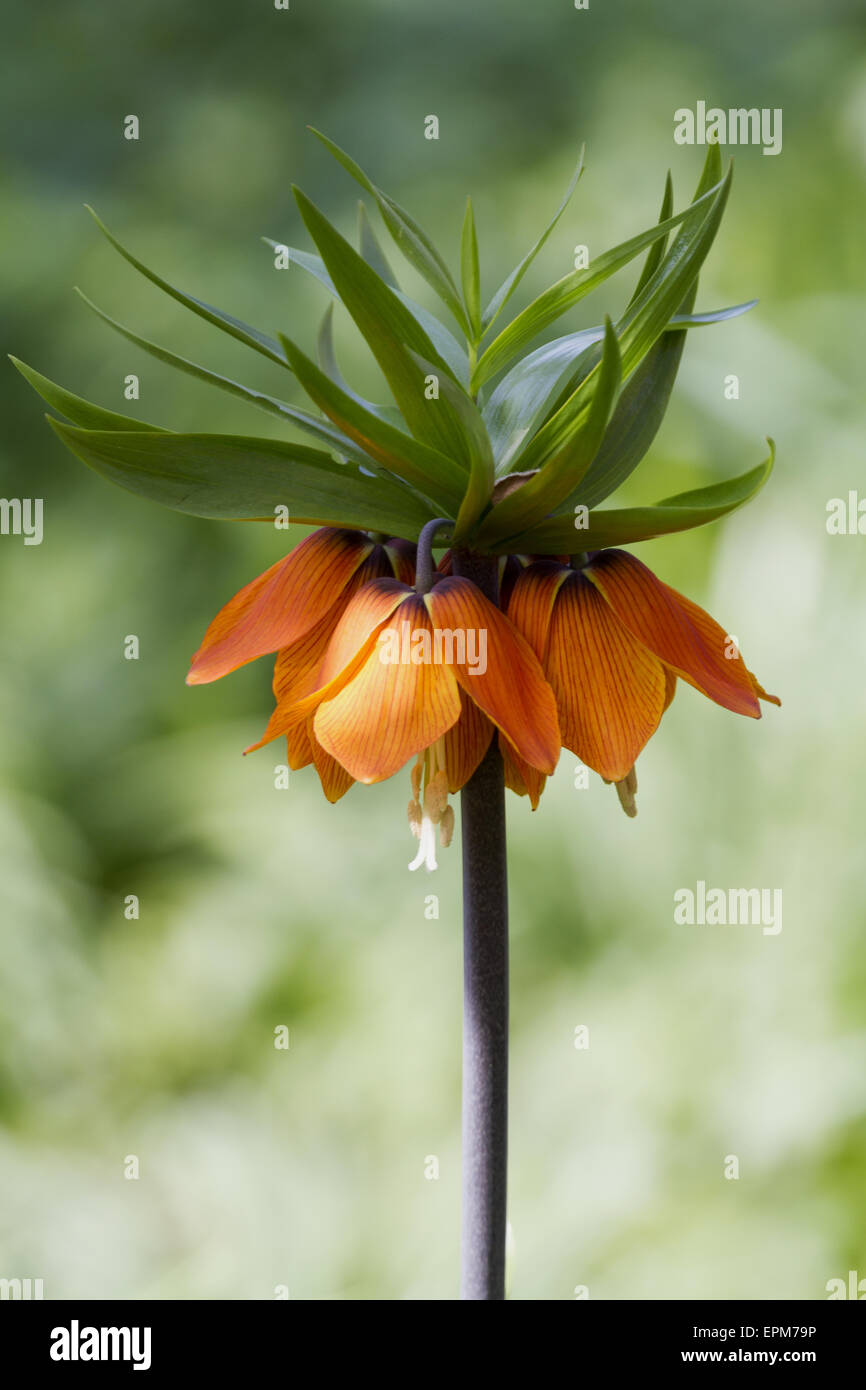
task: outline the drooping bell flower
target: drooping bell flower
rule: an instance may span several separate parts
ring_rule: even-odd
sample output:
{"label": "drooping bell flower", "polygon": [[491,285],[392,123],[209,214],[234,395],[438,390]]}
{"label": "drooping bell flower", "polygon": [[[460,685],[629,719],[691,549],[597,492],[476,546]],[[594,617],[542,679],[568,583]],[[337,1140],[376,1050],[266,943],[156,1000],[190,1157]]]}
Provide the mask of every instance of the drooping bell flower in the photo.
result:
{"label": "drooping bell flower", "polygon": [[[260,656],[276,652],[274,688],[278,698],[291,689],[297,698],[314,687],[316,674],[332,634],[352,595],[372,579],[387,577],[410,581],[414,576],[414,546],[396,537],[379,542],[362,532],[322,527],[235,595],[213,619],[191,664],[186,683],[199,684],[214,681]],[[327,798],[336,802],[354,781],[299,725],[288,737],[288,764],[294,771],[314,762]]]}
{"label": "drooping bell flower", "polygon": [[[635,815],[636,760],[673,698],[678,676],[725,709],[760,719],[759,698],[779,704],[778,698],[766,693],[744,663],[733,639],[699,606],[658,579],[647,566],[625,550],[606,549],[575,565],[547,560],[533,562],[517,578],[508,603],[508,616],[533,648],[555,695],[564,745],[607,781],[615,783],[626,814]],[[510,785],[529,794],[536,805],[543,785],[537,774],[510,759]]]}
{"label": "drooping bell flower", "polygon": [[467,578],[445,577],[423,595],[396,579],[379,578],[359,588],[349,601],[327,645],[315,688],[299,696],[298,679],[287,679],[263,738],[254,747],[303,726],[315,743],[354,779],[367,784],[386,780],[414,757],[410,825],[421,839],[418,862],[435,868],[433,826],[444,824],[446,842],[452,823],[446,796],[461,789],[483,758],[496,727],[508,750],[542,776],[552,773],[559,755],[560,736],[553,694],[529,645],[501,612]]}

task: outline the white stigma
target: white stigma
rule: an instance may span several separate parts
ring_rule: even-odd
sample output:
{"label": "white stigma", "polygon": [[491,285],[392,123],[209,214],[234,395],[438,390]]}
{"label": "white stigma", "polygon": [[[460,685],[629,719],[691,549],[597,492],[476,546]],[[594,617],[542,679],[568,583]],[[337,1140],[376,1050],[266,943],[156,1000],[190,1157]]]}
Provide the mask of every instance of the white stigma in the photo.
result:
{"label": "white stigma", "polygon": [[408,866],[410,871],[415,871],[423,864],[428,872],[438,869],[435,854],[435,831],[433,821],[425,814],[422,819],[418,852],[415,858]]}

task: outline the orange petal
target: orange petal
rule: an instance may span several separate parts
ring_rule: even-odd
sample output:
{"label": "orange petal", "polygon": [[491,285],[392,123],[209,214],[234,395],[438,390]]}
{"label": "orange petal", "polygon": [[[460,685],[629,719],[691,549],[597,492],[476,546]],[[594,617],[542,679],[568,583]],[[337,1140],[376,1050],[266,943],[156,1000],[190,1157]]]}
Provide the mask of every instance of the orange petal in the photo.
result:
{"label": "orange petal", "polygon": [[[329,614],[299,641],[278,651],[274,667],[273,688],[277,704],[263,737],[243,751],[248,754],[285,733],[288,738],[290,767],[305,767],[312,761],[313,755],[307,735],[304,720],[285,721],[285,711],[317,688],[319,672],[334,630],[334,625]],[[304,759],[296,763],[292,761],[292,756]]]}
{"label": "orange petal", "polygon": [[[632,555],[619,550],[602,551],[582,572],[603,595],[617,616],[635,638],[680,676],[723,707],[738,713],[760,718],[760,708],[743,662],[725,660],[724,649],[726,635],[710,616],[657,579],[650,570]],[[695,614],[700,614],[700,623],[695,621]]]}
{"label": "orange petal", "polygon": [[562,584],[571,571],[555,562],[538,562],[526,568],[516,579],[507,605],[507,615],[519,632],[524,636],[539,660],[543,662],[547,646],[549,628],[555,599]]}
{"label": "orange petal", "polygon": [[309,694],[318,687],[318,676],[333,634],[353,595],[364,585],[378,578],[393,578],[389,559],[384,548],[377,545],[352,576],[339,599],[320,622],[297,642],[278,651],[274,672],[273,689],[278,703],[287,703]]}
{"label": "orange petal", "polygon": [[555,701],[538,660],[530,647],[506,616],[483,596],[469,580],[453,576],[438,582],[424,598],[436,629],[463,636],[466,657],[473,646],[476,657],[481,654],[482,633],[486,646],[486,670],[454,660],[453,671],[462,688],[507,737],[523,759],[549,775],[555,768],[561,743]]}
{"label": "orange petal", "polygon": [[291,770],[299,770],[313,763],[314,754],[312,741],[306,724],[302,723],[287,732],[287,741],[288,763]]}
{"label": "orange petal", "polygon": [[213,619],[192,661],[187,684],[208,683],[246,663],[298,640],[323,617],[339,597],[343,589],[372,548],[372,542],[361,532],[322,527],[299,544],[294,550],[238,592]]}
{"label": "orange petal", "polygon": [[388,539],[383,549],[387,552],[390,570],[397,579],[408,585],[413,585],[415,581],[415,572],[417,548],[415,544],[397,537],[393,537]]}
{"label": "orange petal", "polygon": [[[375,646],[379,630],[398,606],[412,595],[412,590],[392,579],[377,579],[361,587],[351,599],[330,636],[313,688],[296,697],[290,673],[277,690],[278,704],[272,715],[262,739],[245,751],[250,752],[281,735],[315,712],[321,702],[334,696],[346,685],[363,665],[371,648]],[[296,651],[278,657],[278,663],[302,659]],[[308,641],[314,642],[318,634],[308,634]]]}
{"label": "orange petal", "polygon": [[557,700],[564,745],[603,777],[618,782],[629,772],[643,746],[657,727],[663,711],[666,685],[662,664],[628,632],[596,588],[580,572],[572,575],[560,590],[553,612],[545,667]]}
{"label": "orange petal", "polygon": [[532,810],[536,810],[547,779],[546,777],[521,759],[502,734],[499,733],[499,747],[503,758],[506,786],[520,796],[529,796]]}
{"label": "orange petal", "polygon": [[314,761],[326,799],[334,805],[350,788],[355,780],[347,770],[318,743],[312,731],[313,719],[311,718],[308,722]]}
{"label": "orange petal", "polygon": [[490,744],[495,727],[470,698],[460,692],[461,710],[459,719],[444,735],[445,763],[449,792],[454,794],[464,786],[481,762]]}
{"label": "orange petal", "polygon": [[[386,779],[403,766],[408,759],[431,745],[459,720],[460,696],[453,670],[436,662],[384,661],[385,649],[376,642],[363,664],[332,698],[325,698],[318,708],[313,722],[316,740],[359,781],[369,783]],[[400,607],[400,623],[394,628],[402,642],[405,630],[407,645],[414,634],[424,630],[430,643],[433,629],[423,599],[412,594]]]}
{"label": "orange petal", "polygon": [[663,712],[667,710],[672,702],[675,694],[677,677],[667,666],[664,666],[665,686],[665,694],[664,699]]}
{"label": "orange petal", "polygon": [[697,630],[707,647],[721,655],[731,669],[740,668],[737,672],[738,677],[744,672],[752,691],[761,699],[781,705],[779,698],[764,691],[754,675],[745,666],[735,644],[729,636],[709,614],[691,600],[669,586],[664,586],[669,593],[686,614]]}

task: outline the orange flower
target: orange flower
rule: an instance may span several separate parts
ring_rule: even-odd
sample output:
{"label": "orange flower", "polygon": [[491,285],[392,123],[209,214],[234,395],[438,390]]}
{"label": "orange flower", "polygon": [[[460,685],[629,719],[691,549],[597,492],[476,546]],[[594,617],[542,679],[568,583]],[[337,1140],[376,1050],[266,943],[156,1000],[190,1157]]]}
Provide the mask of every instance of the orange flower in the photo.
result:
{"label": "orange flower", "polygon": [[359,782],[374,783],[388,778],[414,756],[410,824],[422,843],[413,867],[435,868],[434,826],[439,825],[443,844],[449,840],[453,818],[446,797],[461,788],[481,762],[496,727],[508,750],[542,776],[553,771],[561,745],[554,696],[530,647],[501,612],[467,578],[441,578],[424,596],[395,579],[376,578],[353,593],[328,642],[315,679],[310,679],[321,652],[283,652],[278,662],[277,706],[259,746],[284,733],[291,737],[300,727],[313,745]]}
{"label": "orange flower", "polygon": [[[615,782],[625,811],[634,816],[635,761],[673,698],[678,676],[726,709],[759,719],[759,699],[781,702],[765,692],[743,662],[733,640],[704,610],[665,584],[631,554],[611,548],[594,554],[580,569],[549,560],[534,562],[518,576],[508,602],[507,614],[538,656],[555,696],[565,746],[609,782]],[[537,802],[545,780],[512,756],[505,761],[508,785]]]}
{"label": "orange flower", "polygon": [[[213,619],[191,663],[187,684],[208,683],[263,655],[277,651],[273,689],[278,698],[285,698],[289,675],[296,681],[295,694],[300,696],[315,687],[317,672],[332,634],[351,596],[368,581],[386,576],[410,582],[414,575],[414,546],[395,537],[380,545],[363,532],[322,527],[235,595]],[[328,800],[335,801],[351,786],[353,778],[307,735],[303,726],[291,732],[288,741],[288,763],[294,770],[314,762]]]}

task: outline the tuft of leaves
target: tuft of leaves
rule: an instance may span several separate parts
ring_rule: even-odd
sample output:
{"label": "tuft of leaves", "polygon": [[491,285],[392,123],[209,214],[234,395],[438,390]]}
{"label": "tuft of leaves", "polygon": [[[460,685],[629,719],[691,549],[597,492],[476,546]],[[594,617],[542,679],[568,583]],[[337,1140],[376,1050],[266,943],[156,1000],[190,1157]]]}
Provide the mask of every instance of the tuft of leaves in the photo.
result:
{"label": "tuft of leaves", "polygon": [[[694,312],[699,273],[719,229],[730,190],[732,170],[723,171],[718,145],[710,145],[694,198],[677,213],[669,173],[657,222],[550,285],[503,324],[511,298],[566,209],[583,173],[583,151],[562,202],[536,242],[484,305],[478,237],[471,200],[466,199],[457,279],[425,231],[332,140],[313,132],[371,200],[398,251],[438,297],[453,322],[449,325],[404,293],[360,200],[356,249],[298,188],[294,197],[316,251],[288,248],[290,265],[314,277],[331,298],[319,331],[314,360],[284,332],[268,334],[174,286],[131,253],[90,210],[103,235],[132,267],[200,319],[284,368],[308,401],[298,406],[212,371],[138,335],[81,296],[106,325],[161,362],[231,394],[310,436],[317,447],[242,435],[180,434],[103,409],[55,384],[14,357],[13,363],[54,413],[48,421],[70,451],[103,476],[142,497],[194,515],[228,520],[273,519],[275,507],[287,507],[294,521],[369,529],[414,540],[432,517],[446,517],[440,539],[491,554],[568,554],[644,540],[714,521],[750,500],[767,479],[775,454],[736,478],[639,508],[598,509],[641,463],[662,424],[688,332],[744,314],[756,301],[708,312]],[[567,332],[540,344],[538,339],[589,294],[644,253],[645,259],[628,306],[618,320]],[[368,402],[345,381],[337,364],[332,301],[340,302],[363,335],[393,403]]]}

